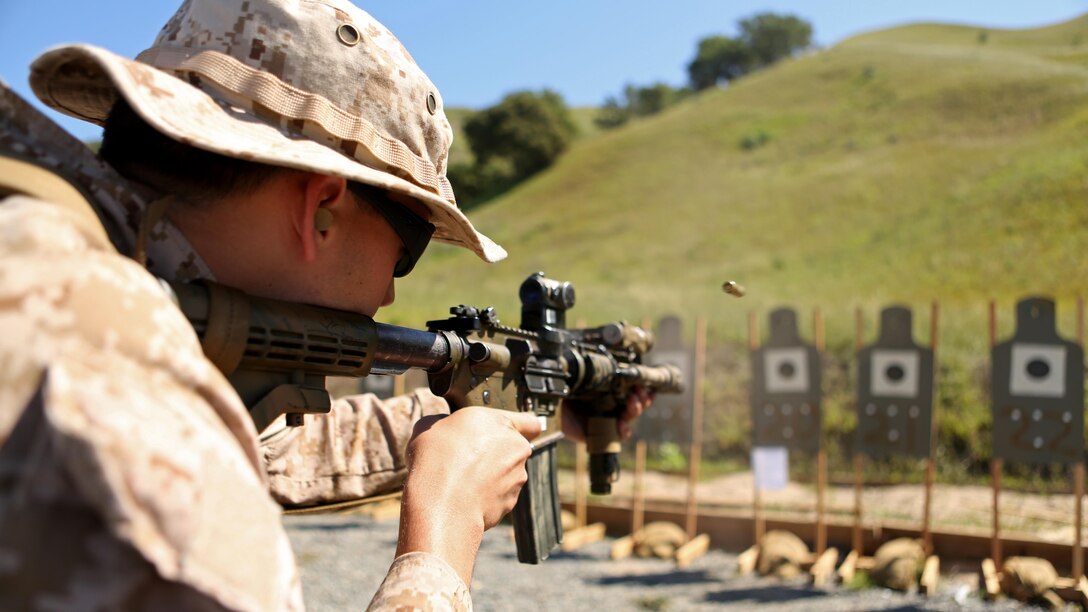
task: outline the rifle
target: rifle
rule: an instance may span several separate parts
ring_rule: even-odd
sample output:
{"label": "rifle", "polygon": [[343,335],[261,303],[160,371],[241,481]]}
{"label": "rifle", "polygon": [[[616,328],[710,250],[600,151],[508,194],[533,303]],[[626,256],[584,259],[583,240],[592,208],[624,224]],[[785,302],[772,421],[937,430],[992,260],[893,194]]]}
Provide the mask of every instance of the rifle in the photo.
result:
{"label": "rifle", "polygon": [[636,385],[659,392],[681,392],[682,377],[675,365],[643,366],[642,357],[653,345],[652,333],[622,321],[591,328],[567,329],[565,311],[575,304],[573,285],[549,279],[539,272],[528,277],[519,290],[522,307],[520,327],[502,326],[493,308],[479,309],[462,305],[450,308],[451,318],[427,322],[427,331],[379,323],[361,314],[249,296],[233,288],[206,282],[172,285],[180,307],[199,335],[206,356],[225,374],[250,409],[259,431],[284,413],[290,426],[302,425],[304,415],[329,412],[332,403],[323,383],[326,376],[392,375],[414,368],[426,370],[431,391],[445,398],[453,410],[472,405],[533,412],[541,419],[545,431],[533,441],[534,450],[526,466],[528,477],[512,514],[519,561],[534,564],[546,559],[562,538],[557,480],[557,443],[563,437],[559,417],[562,404],[585,418],[592,493],[608,495],[619,474],[619,439],[615,422],[625,409],[627,396]]}
{"label": "rifle", "polygon": [[[641,357],[653,346],[652,334],[622,322],[586,329],[566,329],[564,312],[575,304],[572,285],[554,281],[537,273],[521,285],[522,319],[520,328],[501,326],[494,309],[452,308],[450,319],[429,322],[427,331],[382,324],[360,314],[248,296],[238,290],[210,282],[171,284],[179,306],[195,328],[207,357],[226,375],[249,409],[259,432],[284,413],[290,426],[303,425],[303,414],[328,413],[332,403],[324,384],[327,376],[393,375],[414,368],[427,371],[431,390],[446,398],[453,410],[473,404],[535,413],[547,422],[544,434],[533,442],[534,451],[526,466],[529,477],[513,513],[519,561],[535,564],[546,558],[562,538],[556,478],[556,445],[562,435],[558,417],[561,403],[585,417],[592,492],[607,495],[619,472],[619,442],[614,421],[624,409],[626,396],[635,384],[661,392],[680,392],[682,375],[674,366],[642,366]],[[28,192],[26,184],[65,182],[79,192],[62,202],[101,222],[111,242],[123,253],[134,256],[136,239],[125,226],[125,220],[107,214],[99,199],[118,198],[121,210],[137,216],[156,196],[125,180],[81,143],[0,83],[0,195]]]}

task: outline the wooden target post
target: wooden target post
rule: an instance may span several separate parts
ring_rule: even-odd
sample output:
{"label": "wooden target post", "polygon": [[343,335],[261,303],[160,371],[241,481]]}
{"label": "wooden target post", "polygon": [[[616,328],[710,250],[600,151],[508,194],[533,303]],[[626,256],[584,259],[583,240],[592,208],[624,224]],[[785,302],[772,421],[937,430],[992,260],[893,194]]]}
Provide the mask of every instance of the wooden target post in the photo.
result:
{"label": "wooden target post", "polygon": [[1001,344],[996,342],[996,305],[990,301],[991,369],[991,409],[994,457],[992,472],[994,502],[992,557],[984,562],[983,569],[988,595],[997,595],[1003,564],[999,506],[1002,469],[1005,461],[1033,465],[1059,463],[1072,468],[1075,511],[1072,566],[1074,578],[1061,580],[1068,589],[1055,587],[1056,594],[1084,603],[1088,600],[1088,583],[1078,582],[1084,569],[1080,542],[1082,479],[1084,460],[1084,356],[1081,300],[1077,302],[1077,339],[1073,341],[1062,338],[1057,331],[1056,301],[1043,297],[1029,297],[1017,301],[1015,333]]}
{"label": "wooden target post", "polygon": [[[753,539],[753,546],[758,546],[765,532],[765,521],[762,509],[761,491],[758,482],[755,477],[754,465],[753,468]],[[753,311],[749,313],[749,334],[748,343],[749,351],[753,352],[760,347],[759,330],[757,313]]]}
{"label": "wooden target post", "polygon": [[564,534],[561,546],[562,551],[571,551],[604,538],[606,530],[606,523],[600,522],[587,525],[587,489],[588,485],[587,462],[587,452],[584,445],[576,444],[575,492],[575,518],[576,526]]}
{"label": "wooden target post", "polygon": [[[999,511],[1001,480],[1003,469],[1003,459],[994,455],[991,460],[992,515],[991,536],[991,559],[996,568],[1000,568],[1002,564],[1002,547],[1000,537],[1000,522]],[[997,343],[997,331],[996,304],[994,300],[990,300],[988,309],[989,313],[989,346],[991,350],[991,354]],[[994,370],[992,356],[991,358],[991,376]],[[988,591],[994,587],[991,583],[986,585]]]}
{"label": "wooden target post", "polygon": [[[587,525],[588,471],[588,453],[585,444],[575,444],[575,527],[564,534],[561,544],[562,551],[571,551],[604,538],[607,526],[602,522]],[[586,324],[584,320],[578,320],[575,326],[579,328],[584,328]]]}
{"label": "wooden target post", "polygon": [[700,469],[704,399],[702,388],[705,375],[706,339],[707,329],[706,320],[699,316],[696,320],[694,371],[695,369],[691,438],[691,445],[689,455],[689,467],[687,495],[687,508],[685,528],[689,540],[695,537],[697,524],[697,498],[696,491]]}
{"label": "wooden target post", "polygon": [[[825,501],[827,481],[827,457],[825,445],[819,443],[817,454],[816,495],[816,556],[822,556],[827,547],[827,531],[825,519]],[[813,311],[814,341],[818,359],[822,359],[825,346],[825,334],[824,321],[821,310],[817,308]],[[818,431],[816,435],[822,439],[822,431]]]}
{"label": "wooden target post", "polygon": [[631,528],[629,534],[614,540],[610,552],[611,560],[619,560],[629,557],[633,552],[644,523],[644,479],[646,464],[647,443],[643,440],[636,441],[634,477],[632,496]]}
{"label": "wooden target post", "polygon": [[[839,570],[839,576],[845,581],[852,580],[855,569],[872,565],[872,559],[862,557],[864,545],[861,523],[862,509],[861,504],[864,457],[875,458],[906,456],[927,461],[926,481],[922,504],[922,533],[927,535],[929,527],[929,513],[933,474],[935,371],[934,348],[917,345],[914,341],[912,312],[908,307],[892,305],[881,309],[878,338],[868,346],[863,343],[864,318],[860,308],[855,314],[855,339],[857,370],[856,391],[857,425],[854,444],[855,502],[855,518],[853,548]],[[935,592],[940,560],[929,554],[932,547],[928,545],[926,562],[921,585],[927,594]],[[930,340],[935,344],[937,307],[934,303],[931,315]],[[930,539],[923,535],[923,546]]]}
{"label": "wooden target post", "polygon": [[[631,533],[616,540],[611,548],[611,558],[615,561],[628,558],[634,550],[635,539],[642,530],[642,525],[645,514],[645,490],[643,486],[646,475],[646,442],[641,436],[634,444],[634,476],[631,486]],[[653,330],[653,324],[650,319],[643,317],[642,322],[642,329],[649,331]]]}
{"label": "wooden target post", "polygon": [[635,470],[633,487],[632,518],[631,534],[637,533],[642,529],[644,521],[644,505],[645,499],[644,482],[646,467],[647,444],[645,441],[639,440],[636,444]]}
{"label": "wooden target post", "polygon": [[[854,519],[852,535],[851,560],[855,560],[864,553],[863,533],[862,529],[863,513],[863,454],[855,449],[853,456],[853,481],[855,499],[854,504]],[[864,317],[861,307],[856,307],[855,312],[855,353],[860,352],[863,345]]]}
{"label": "wooden target post", "polygon": [[689,473],[687,499],[687,511],[685,528],[688,541],[676,551],[676,560],[679,567],[684,567],[696,558],[706,553],[709,545],[709,535],[697,535],[697,526],[698,506],[696,492],[700,468],[704,405],[703,385],[705,377],[706,362],[707,326],[705,318],[697,317],[695,330],[693,400],[691,439],[691,446],[689,456]]}
{"label": "wooden target post", "polygon": [[[937,444],[938,428],[938,404],[935,399],[931,409],[930,436],[930,448],[926,461],[924,492],[923,521],[922,529],[923,537],[923,545],[926,555],[933,555],[933,548],[931,528],[931,518],[932,498],[935,475],[935,456]],[[935,396],[939,381],[938,353],[939,331],[939,304],[935,300],[931,306],[930,331],[930,341],[933,363],[933,392]]]}
{"label": "wooden target post", "polygon": [[[813,566],[813,577],[816,582],[822,582],[823,569],[834,565],[834,559],[822,553],[837,553],[827,548],[826,527],[824,513],[827,467],[826,454],[822,448],[821,408],[822,394],[822,367],[819,347],[823,346],[823,319],[818,309],[813,312],[815,344],[807,344],[799,337],[797,312],[788,308],[777,308],[769,313],[769,332],[766,341],[760,342],[753,314],[749,321],[751,377],[750,395],[752,415],[754,513],[757,544],[741,555],[747,563],[758,556],[758,545],[763,536],[762,503],[759,476],[755,459],[760,452],[774,457],[780,449],[802,452],[815,459],[816,510],[814,547],[819,558]],[[743,572],[749,564],[738,562]]]}
{"label": "wooden target post", "polygon": [[[1083,458],[1073,465],[1074,517],[1074,530],[1072,572],[1072,578],[1079,582],[1084,575],[1084,559],[1082,545],[1082,507],[1084,492],[1085,465]],[[1077,301],[1076,325],[1077,341],[1083,348],[1085,339],[1084,300],[1082,296],[1078,296]]]}

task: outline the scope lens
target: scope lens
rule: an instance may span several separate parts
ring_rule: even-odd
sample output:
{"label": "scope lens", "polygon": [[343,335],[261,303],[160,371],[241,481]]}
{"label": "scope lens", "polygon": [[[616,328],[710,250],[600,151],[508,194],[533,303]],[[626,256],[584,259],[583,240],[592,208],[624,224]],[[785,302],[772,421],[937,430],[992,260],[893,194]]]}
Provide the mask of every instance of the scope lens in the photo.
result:
{"label": "scope lens", "polygon": [[519,291],[519,297],[523,305],[536,305],[542,302],[544,291],[544,287],[536,277],[532,277],[523,283]]}
{"label": "scope lens", "polygon": [[560,291],[561,308],[568,309],[574,306],[575,300],[575,291],[573,285],[568,282],[563,282]]}

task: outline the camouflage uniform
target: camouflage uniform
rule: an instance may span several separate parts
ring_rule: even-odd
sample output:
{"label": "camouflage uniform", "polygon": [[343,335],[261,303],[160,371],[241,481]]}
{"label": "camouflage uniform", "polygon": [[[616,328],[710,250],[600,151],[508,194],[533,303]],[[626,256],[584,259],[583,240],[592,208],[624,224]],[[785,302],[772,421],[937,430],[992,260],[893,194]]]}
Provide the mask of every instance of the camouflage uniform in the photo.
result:
{"label": "camouflage uniform", "polygon": [[[156,281],[135,263],[112,252],[63,207],[24,197],[10,197],[0,208],[0,343],[0,521],[0,609],[122,609],[219,608],[259,610],[302,609],[299,578],[276,504],[269,498],[257,434],[240,399],[219,372],[204,358],[195,334]],[[352,452],[341,452],[335,437],[302,433],[328,430],[313,423],[279,437],[271,480],[285,479],[314,499],[331,498],[393,477],[395,463],[370,462],[358,435],[352,437]],[[416,553],[397,558],[371,605],[376,608],[423,607],[470,609],[468,590],[455,572],[436,556]],[[353,415],[326,420],[362,429],[365,400],[351,399],[338,406],[351,406]],[[291,465],[294,448],[325,454]]]}
{"label": "camouflage uniform", "polygon": [[[203,354],[193,330],[153,276],[180,281],[212,277],[211,271],[167,218],[150,219],[143,242],[136,237],[157,194],[125,182],[98,162],[53,156],[33,148],[32,141],[51,142],[63,136],[56,126],[34,125],[6,88],[0,86],[0,149],[69,172],[96,204],[102,225],[77,207],[13,195],[0,203],[0,437],[0,609],[205,609],[290,610],[302,608],[300,581],[275,500],[287,504],[319,503],[365,496],[397,485],[404,477],[404,446],[419,416],[447,410],[444,401],[422,391],[384,404],[369,395],[338,400],[327,418],[308,417],[304,429],[268,428],[263,446],[240,398]],[[396,559],[370,606],[377,608],[470,609],[469,592],[457,573],[437,556],[414,552]],[[484,237],[465,236],[465,224],[447,216],[445,239],[494,258],[502,250]],[[434,198],[451,198],[444,180],[446,140],[441,157]],[[148,271],[120,253],[135,254],[139,243],[146,243]],[[90,73],[68,70],[64,76],[78,80]]]}

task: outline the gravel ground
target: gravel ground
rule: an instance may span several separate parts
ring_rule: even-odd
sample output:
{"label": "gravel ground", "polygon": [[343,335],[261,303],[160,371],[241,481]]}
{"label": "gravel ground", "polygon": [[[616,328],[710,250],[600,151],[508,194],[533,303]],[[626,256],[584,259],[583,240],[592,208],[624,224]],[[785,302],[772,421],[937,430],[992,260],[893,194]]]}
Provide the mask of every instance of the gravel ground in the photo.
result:
{"label": "gravel ground", "polygon": [[[633,610],[683,611],[692,610],[740,610],[760,606],[768,609],[812,612],[822,610],[1017,610],[1022,608],[1009,602],[987,603],[973,597],[971,576],[955,575],[943,578],[938,596],[930,598],[878,589],[852,591],[837,587],[817,589],[802,583],[736,575],[736,555],[715,549],[685,569],[676,569],[674,563],[660,560],[632,559],[617,562],[609,560],[610,540],[596,543],[571,553],[556,553],[539,567],[519,564],[509,528],[501,526],[486,533],[476,566],[471,590],[476,611],[530,610],[568,612],[584,610],[595,612]],[[287,516],[284,520],[301,568],[307,605],[311,611],[364,609],[380,583],[396,550],[397,520],[377,522],[365,517],[346,515]]]}

